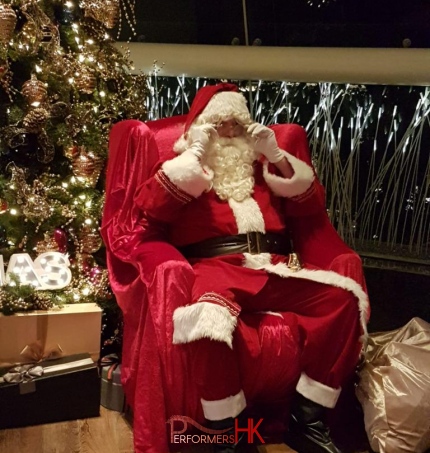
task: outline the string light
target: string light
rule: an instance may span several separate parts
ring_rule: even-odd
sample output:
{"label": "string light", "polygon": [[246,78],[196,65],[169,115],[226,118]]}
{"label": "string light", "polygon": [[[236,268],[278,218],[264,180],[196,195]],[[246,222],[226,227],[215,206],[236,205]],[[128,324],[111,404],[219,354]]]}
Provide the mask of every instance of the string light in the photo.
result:
{"label": "string light", "polygon": [[[395,253],[409,260],[418,258],[427,260],[430,255],[430,211],[426,199],[428,195],[428,157],[425,152],[429,144],[430,87],[370,86],[348,84],[277,82],[252,81],[254,99],[252,116],[255,120],[267,124],[297,122],[306,128],[314,164],[327,191],[327,206],[333,223],[344,240],[358,250],[369,250],[373,253]],[[212,80],[179,77],[164,78],[154,74],[149,81],[150,94],[146,100],[149,120],[185,114],[197,90]],[[411,181],[417,182],[413,188]]]}
{"label": "string light", "polygon": [[307,0],[307,4],[312,7],[315,6],[319,8],[327,6],[335,2],[337,0]]}
{"label": "string light", "polygon": [[[43,12],[44,2],[14,2],[14,10],[27,11],[23,24],[36,23],[33,31],[40,32],[40,38],[35,33],[19,35],[21,28],[15,32],[13,52],[15,57],[25,59],[32,55],[43,55],[43,60],[32,66],[35,73],[45,85],[47,93],[44,100],[30,99],[25,106],[28,110],[22,114],[28,120],[24,129],[20,124],[10,128],[10,134],[2,145],[16,144],[10,140],[27,139],[29,127],[33,129],[32,136],[42,140],[30,157],[29,166],[37,170],[42,162],[39,151],[44,146],[51,146],[56,155],[63,150],[65,155],[71,162],[70,169],[73,174],[67,177],[45,173],[35,175],[39,185],[34,185],[25,178],[7,186],[8,197],[18,199],[17,206],[9,204],[5,216],[9,220],[21,216],[20,229],[16,238],[5,237],[5,243],[14,249],[29,250],[39,253],[48,246],[59,247],[60,243],[53,239],[54,228],[63,230],[66,238],[65,246],[72,253],[74,260],[70,268],[75,277],[70,285],[57,295],[54,303],[87,300],[109,296],[107,276],[103,273],[103,277],[95,283],[91,271],[96,265],[92,254],[100,248],[101,242],[98,226],[103,197],[99,188],[95,188],[107,154],[107,137],[112,123],[118,119],[119,104],[124,117],[145,118],[145,105],[133,103],[137,93],[146,93],[145,76],[132,77],[129,72],[130,64],[129,57],[112,52],[109,44],[112,39],[104,24],[92,19],[83,19],[78,22],[73,12],[78,3],[68,0],[63,2],[63,14],[54,25],[51,19]],[[55,263],[43,263],[45,276],[39,275],[40,288],[53,284],[52,273],[61,282],[66,280],[67,272],[60,269],[55,270]],[[31,303],[11,302],[7,309],[12,311],[38,307],[44,296],[34,296]],[[30,264],[19,268],[20,278],[13,281],[13,285],[35,281]],[[67,153],[72,143],[78,143],[79,153],[86,152],[90,158],[85,165],[76,161],[77,156]],[[94,92],[86,92],[88,85],[78,83],[78,78],[88,71],[95,78]],[[63,24],[70,28],[70,34],[61,34],[70,42],[64,50],[60,43],[58,31]],[[52,134],[45,131],[45,125],[60,124],[60,128]],[[13,109],[3,105],[3,113],[16,114],[16,103]],[[68,87],[56,87],[62,74]],[[11,85],[10,92],[14,96],[21,96],[21,92]],[[5,299],[1,298],[0,311],[6,310]],[[24,156],[20,148],[28,144],[19,142],[17,150]],[[85,197],[79,197],[79,189],[85,190]],[[3,75],[0,81],[3,87],[7,76]],[[41,116],[42,106],[46,113]],[[102,6],[106,3],[96,0]]]}

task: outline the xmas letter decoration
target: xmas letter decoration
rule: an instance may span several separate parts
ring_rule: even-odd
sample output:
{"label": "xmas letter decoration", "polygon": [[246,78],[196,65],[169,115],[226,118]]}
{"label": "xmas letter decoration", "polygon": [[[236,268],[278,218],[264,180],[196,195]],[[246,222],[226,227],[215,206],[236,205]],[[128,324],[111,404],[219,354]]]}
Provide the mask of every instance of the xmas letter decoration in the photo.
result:
{"label": "xmas letter decoration", "polygon": [[[14,281],[10,278],[10,274],[15,274],[21,285],[30,285],[39,290],[47,290],[62,289],[70,284],[72,277],[69,267],[70,263],[66,255],[56,252],[46,252],[38,256],[33,263],[29,254],[25,253],[13,254],[10,259],[6,274],[6,278],[0,279],[0,287],[6,283],[10,284]],[[0,266],[4,258],[0,256],[1,259]],[[2,267],[3,273],[4,276],[4,268]]]}

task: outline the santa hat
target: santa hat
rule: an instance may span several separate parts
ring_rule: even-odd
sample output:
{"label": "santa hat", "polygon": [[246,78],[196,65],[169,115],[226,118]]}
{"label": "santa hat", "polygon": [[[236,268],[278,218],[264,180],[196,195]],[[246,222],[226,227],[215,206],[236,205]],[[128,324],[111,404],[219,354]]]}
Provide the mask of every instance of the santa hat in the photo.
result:
{"label": "santa hat", "polygon": [[223,120],[233,118],[242,124],[246,125],[252,122],[246,99],[239,91],[237,85],[226,83],[221,83],[214,85],[208,85],[200,89],[197,93],[193,101],[184,126],[184,133],[175,144],[174,150],[179,153],[184,151],[188,145],[186,137],[188,131],[192,125],[211,124],[216,124]]}
{"label": "santa hat", "polygon": [[184,130],[185,135],[193,123],[202,124],[211,123],[215,124],[220,121],[229,118],[234,118],[245,124],[251,122],[250,115],[245,97],[239,92],[237,85],[226,83],[221,83],[216,85],[209,85],[202,88],[198,91],[194,99],[187,117]]}

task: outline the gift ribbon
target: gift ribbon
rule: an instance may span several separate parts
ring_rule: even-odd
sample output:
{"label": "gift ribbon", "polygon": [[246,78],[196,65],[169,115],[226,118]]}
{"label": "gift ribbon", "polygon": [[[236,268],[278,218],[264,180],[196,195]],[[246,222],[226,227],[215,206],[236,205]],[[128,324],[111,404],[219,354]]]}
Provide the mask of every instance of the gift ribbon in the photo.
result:
{"label": "gift ribbon", "polygon": [[116,368],[119,366],[120,362],[119,357],[115,354],[110,354],[103,357],[99,360],[99,365],[100,369],[102,367],[109,366],[109,367],[107,375],[107,380],[112,380],[112,375]]}
{"label": "gift ribbon", "polygon": [[[36,339],[25,346],[20,353],[20,359],[18,356],[18,351],[13,348],[9,348],[7,352],[4,356],[1,356],[0,363],[0,368],[8,368],[20,363],[37,363],[44,360],[56,359],[67,355],[68,351],[64,351],[60,345],[55,343],[55,338],[53,339],[49,338],[49,325],[53,318],[43,311],[39,311],[32,314],[31,327],[32,335],[31,340]],[[33,337],[33,330],[34,326],[36,331]],[[28,341],[28,335],[27,337],[25,341]]]}
{"label": "gift ribbon", "polygon": [[44,373],[43,367],[36,364],[43,360],[53,360],[62,356],[63,352],[60,345],[51,348],[45,349],[44,345],[40,339],[30,344],[26,345],[20,354],[26,361],[31,363],[18,364],[11,368],[0,380],[0,382],[15,383],[17,384],[29,382],[43,375]]}
{"label": "gift ribbon", "polygon": [[59,358],[63,356],[63,351],[60,345],[58,344],[52,347],[48,348],[45,347],[41,340],[38,340],[34,342],[27,345],[23,349],[20,354],[25,360],[32,362],[39,362],[43,360],[51,360]]}
{"label": "gift ribbon", "polygon": [[12,368],[3,376],[3,380],[8,383],[16,383],[16,384],[28,382],[33,380],[38,377],[42,376],[44,372],[42,366],[38,365],[30,364],[20,365]]}

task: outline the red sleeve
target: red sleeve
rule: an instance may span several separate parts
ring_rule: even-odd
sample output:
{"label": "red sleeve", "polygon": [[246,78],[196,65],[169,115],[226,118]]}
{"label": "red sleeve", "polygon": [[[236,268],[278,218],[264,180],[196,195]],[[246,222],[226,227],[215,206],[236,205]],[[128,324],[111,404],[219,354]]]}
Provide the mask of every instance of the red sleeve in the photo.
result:
{"label": "red sleeve", "polygon": [[316,214],[325,211],[325,192],[324,188],[316,177],[310,187],[304,193],[291,198],[286,198],[285,200],[286,212],[287,216],[294,217],[304,216]]}
{"label": "red sleeve", "polygon": [[173,184],[163,171],[160,164],[155,174],[139,187],[136,193],[135,198],[136,205],[144,212],[145,216],[156,221],[169,223],[177,218],[182,207],[192,201],[195,198]]}

